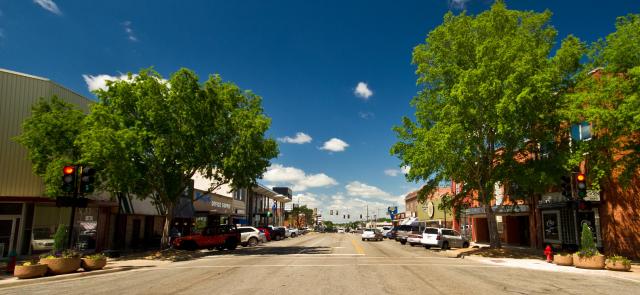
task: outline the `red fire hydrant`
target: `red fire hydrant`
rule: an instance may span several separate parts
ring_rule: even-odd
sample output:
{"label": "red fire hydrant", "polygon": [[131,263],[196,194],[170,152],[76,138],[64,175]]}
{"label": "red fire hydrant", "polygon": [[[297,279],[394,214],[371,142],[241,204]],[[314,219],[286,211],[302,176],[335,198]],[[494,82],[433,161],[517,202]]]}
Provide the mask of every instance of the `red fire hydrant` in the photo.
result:
{"label": "red fire hydrant", "polygon": [[553,259],[552,254],[553,256],[553,251],[550,245],[547,245],[544,251],[544,253],[546,256],[546,261],[549,263],[551,263]]}

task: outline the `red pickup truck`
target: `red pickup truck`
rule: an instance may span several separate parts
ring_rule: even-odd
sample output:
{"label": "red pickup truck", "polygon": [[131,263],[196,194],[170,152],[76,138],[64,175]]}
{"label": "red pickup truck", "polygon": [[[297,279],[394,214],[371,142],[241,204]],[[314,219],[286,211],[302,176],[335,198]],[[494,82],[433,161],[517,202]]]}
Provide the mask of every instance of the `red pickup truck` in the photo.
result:
{"label": "red pickup truck", "polygon": [[240,233],[234,225],[222,225],[220,226],[204,228],[201,233],[177,238],[172,242],[172,246],[177,249],[191,250],[192,251],[199,249],[209,249],[211,250],[215,248],[219,250],[227,249],[231,250],[235,250],[240,241]]}

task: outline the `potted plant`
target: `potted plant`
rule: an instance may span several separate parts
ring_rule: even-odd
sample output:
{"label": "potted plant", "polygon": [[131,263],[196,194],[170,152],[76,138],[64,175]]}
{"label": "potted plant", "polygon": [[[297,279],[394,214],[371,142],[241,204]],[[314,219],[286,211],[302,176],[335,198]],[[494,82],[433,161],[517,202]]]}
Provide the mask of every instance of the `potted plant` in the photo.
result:
{"label": "potted plant", "polygon": [[59,254],[55,253],[46,254],[40,257],[40,264],[46,264],[50,273],[53,274],[64,274],[73,272],[77,271],[80,267],[81,263],[80,255],[76,252],[71,250],[66,250]]}
{"label": "potted plant", "polygon": [[629,271],[631,267],[631,261],[625,257],[617,255],[613,255],[606,260],[606,267],[608,270],[621,271]]}
{"label": "potted plant", "polygon": [[26,279],[40,277],[44,276],[46,273],[48,268],[46,264],[39,264],[38,261],[27,261],[20,265],[16,266],[14,270],[14,276],[20,279]]}
{"label": "potted plant", "polygon": [[106,255],[99,253],[96,254],[88,255],[82,258],[82,262],[81,264],[82,268],[86,271],[98,270],[104,268],[107,263]]}
{"label": "potted plant", "polygon": [[605,265],[605,257],[599,253],[593,240],[593,235],[591,230],[587,224],[583,224],[582,229],[580,250],[573,255],[573,262],[576,268],[597,269],[604,269]]}
{"label": "potted plant", "polygon": [[573,265],[573,258],[571,254],[566,252],[559,252],[559,253],[553,255],[553,261],[556,265],[571,266]]}

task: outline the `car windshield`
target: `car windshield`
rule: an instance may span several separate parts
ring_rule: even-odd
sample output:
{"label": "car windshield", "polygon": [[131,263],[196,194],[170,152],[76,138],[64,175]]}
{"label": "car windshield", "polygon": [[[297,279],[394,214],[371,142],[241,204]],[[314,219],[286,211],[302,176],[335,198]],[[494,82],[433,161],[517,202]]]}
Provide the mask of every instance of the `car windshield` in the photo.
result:
{"label": "car windshield", "polygon": [[372,232],[375,230],[371,229],[364,229],[365,232]]}

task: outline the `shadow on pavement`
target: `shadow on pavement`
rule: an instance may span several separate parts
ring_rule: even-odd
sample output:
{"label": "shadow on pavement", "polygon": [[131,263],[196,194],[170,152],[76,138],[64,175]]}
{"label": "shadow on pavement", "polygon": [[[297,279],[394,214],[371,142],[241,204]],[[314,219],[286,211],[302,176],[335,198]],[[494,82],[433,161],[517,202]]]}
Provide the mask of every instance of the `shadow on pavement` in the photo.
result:
{"label": "shadow on pavement", "polygon": [[124,261],[141,259],[167,261],[186,261],[209,256],[241,255],[280,255],[303,254],[331,254],[331,247],[312,247],[298,246],[266,247],[262,246],[252,247],[239,247],[234,250],[203,250],[193,251],[170,249],[158,251],[151,251],[136,253],[112,259],[115,261]]}

